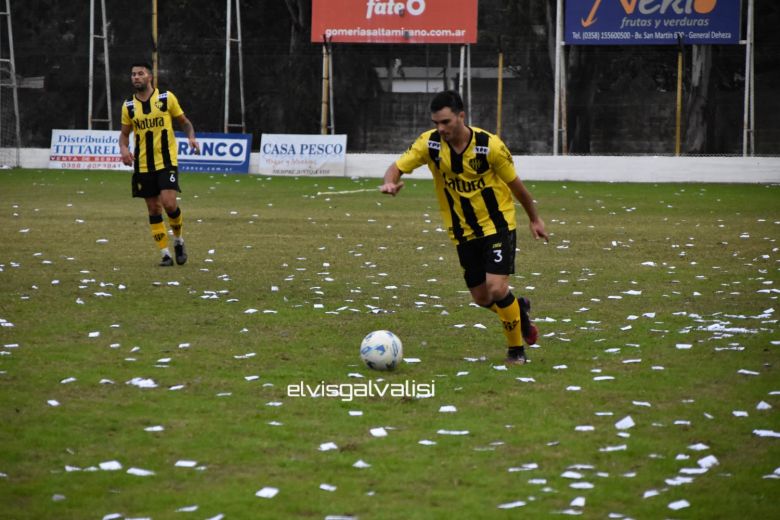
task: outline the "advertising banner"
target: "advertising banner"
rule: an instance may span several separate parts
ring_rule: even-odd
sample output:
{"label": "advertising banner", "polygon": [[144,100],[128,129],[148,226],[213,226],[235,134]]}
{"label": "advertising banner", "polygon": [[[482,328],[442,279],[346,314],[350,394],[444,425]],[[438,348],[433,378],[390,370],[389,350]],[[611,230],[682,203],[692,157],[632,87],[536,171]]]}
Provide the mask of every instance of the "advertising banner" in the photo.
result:
{"label": "advertising banner", "polygon": [[347,138],[345,134],[335,135],[262,134],[259,157],[259,173],[271,175],[305,175],[344,176],[346,164],[346,148]]}
{"label": "advertising banner", "polygon": [[195,155],[190,149],[186,135],[181,132],[175,132],[178,149],[179,170],[183,172],[209,172],[232,173],[248,173],[252,138],[251,134],[196,133],[196,137],[200,146],[200,155]]}
{"label": "advertising banner", "polygon": [[[114,169],[133,170],[122,163],[119,150],[119,131],[101,130],[68,130],[54,129],[52,133],[49,162],[49,169]],[[248,173],[251,148],[251,134],[195,133],[201,148],[200,156],[190,152],[186,135],[180,132],[175,132],[177,142],[179,170],[183,172],[203,172]],[[130,149],[133,150],[134,140],[131,134]]]}
{"label": "advertising banner", "polygon": [[738,44],[740,34],[740,0],[566,0],[564,40],[567,45],[622,45],[677,44],[679,36],[684,44]]}
{"label": "advertising banner", "polygon": [[477,43],[477,0],[312,0],[311,42],[323,42],[324,37],[333,42],[346,43],[441,43]]}
{"label": "advertising banner", "polygon": [[119,149],[119,131],[81,130],[65,130],[53,129],[52,133],[49,160],[49,169],[130,169],[122,164]]}

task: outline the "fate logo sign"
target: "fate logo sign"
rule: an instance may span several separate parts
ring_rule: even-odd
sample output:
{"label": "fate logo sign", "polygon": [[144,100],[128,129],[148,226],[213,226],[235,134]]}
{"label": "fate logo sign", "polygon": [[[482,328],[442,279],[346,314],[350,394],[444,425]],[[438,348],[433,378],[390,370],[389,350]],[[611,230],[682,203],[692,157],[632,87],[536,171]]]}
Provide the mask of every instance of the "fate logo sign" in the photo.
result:
{"label": "fate logo sign", "polygon": [[[639,0],[618,0],[626,15],[632,15],[638,8],[639,14],[643,15],[664,14],[671,11],[679,15],[689,15],[693,13],[702,14],[708,14],[714,10],[718,0],[643,0],[640,4]],[[593,0],[592,6],[587,17],[580,19],[582,27],[585,28],[592,26],[597,20],[597,14],[603,0]]]}

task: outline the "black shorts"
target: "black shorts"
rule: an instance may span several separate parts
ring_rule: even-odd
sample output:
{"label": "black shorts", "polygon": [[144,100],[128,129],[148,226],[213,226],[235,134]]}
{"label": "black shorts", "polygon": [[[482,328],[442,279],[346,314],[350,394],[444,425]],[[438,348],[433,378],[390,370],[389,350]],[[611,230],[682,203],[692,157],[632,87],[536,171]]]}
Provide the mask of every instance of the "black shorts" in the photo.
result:
{"label": "black shorts", "polygon": [[515,264],[516,231],[503,231],[496,234],[471,240],[456,246],[460,264],[464,271],[464,278],[468,287],[473,288],[483,283],[486,279],[486,273],[505,275],[514,274]]}
{"label": "black shorts", "polygon": [[173,167],[149,173],[134,173],[132,177],[132,196],[136,198],[146,198],[158,196],[162,190],[174,190],[181,193],[178,181],[178,167]]}

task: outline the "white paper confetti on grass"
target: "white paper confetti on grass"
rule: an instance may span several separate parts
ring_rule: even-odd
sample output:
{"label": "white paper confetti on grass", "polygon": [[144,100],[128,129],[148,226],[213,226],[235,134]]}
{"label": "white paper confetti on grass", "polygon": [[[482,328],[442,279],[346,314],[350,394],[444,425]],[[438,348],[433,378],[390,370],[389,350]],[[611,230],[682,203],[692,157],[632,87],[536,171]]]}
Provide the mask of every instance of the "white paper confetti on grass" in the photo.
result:
{"label": "white paper confetti on grass", "polygon": [[457,412],[457,408],[453,405],[444,405],[440,406],[439,411],[441,413],[453,413]]}
{"label": "white paper confetti on grass", "polygon": [[592,489],[595,487],[593,483],[587,482],[575,482],[569,485],[569,487],[573,489]]}
{"label": "white paper confetti on grass", "polygon": [[752,433],[760,437],[780,438],[780,432],[772,431],[774,430],[758,429],[754,429]]}
{"label": "white paper confetti on grass", "polygon": [[194,512],[198,510],[199,506],[197,505],[192,505],[190,506],[184,506],[177,509],[176,508],[176,512]]}
{"label": "white paper confetti on grass", "polygon": [[458,436],[469,435],[470,432],[467,430],[451,430],[441,429],[437,431],[437,434],[442,435],[447,435]]}
{"label": "white paper confetti on grass", "polygon": [[761,374],[758,372],[745,369],[741,369],[736,373],[743,375],[757,376]]}
{"label": "white paper confetti on grass", "polygon": [[623,451],[627,450],[627,445],[623,444],[624,445],[608,446],[599,449],[600,452],[606,452]]}
{"label": "white paper confetti on grass", "polygon": [[114,460],[112,461],[108,461],[99,463],[99,469],[106,471],[116,471],[122,469],[122,465],[118,461]]}
{"label": "white paper confetti on grass", "polygon": [[686,500],[682,499],[668,504],[668,508],[674,510],[678,510],[690,507],[690,503]]}
{"label": "white paper confetti on grass", "polygon": [[526,505],[526,502],[518,500],[518,501],[511,502],[498,505],[497,508],[502,509],[511,509],[519,507],[522,507]]}
{"label": "white paper confetti on grass", "polygon": [[586,505],[586,501],[585,497],[575,497],[570,504],[571,507],[578,507],[582,508]]}
{"label": "white paper confetti on grass", "polygon": [[326,451],[337,450],[338,446],[333,442],[331,442],[321,443],[318,449],[320,451]]}
{"label": "white paper confetti on grass", "polygon": [[760,401],[756,407],[757,410],[768,410],[772,408],[772,406],[768,403],[764,401]]}
{"label": "white paper confetti on grass", "polygon": [[374,437],[386,437],[388,434],[385,428],[381,427],[376,427],[378,428],[374,428],[370,429],[370,434]]}
{"label": "white paper confetti on grass", "polygon": [[434,441],[428,440],[427,439],[423,439],[418,442],[418,444],[426,446],[432,446],[438,444]]}
{"label": "white paper confetti on grass", "polygon": [[49,406],[56,407],[60,406],[60,403],[56,400],[51,399],[53,400],[48,400],[47,403]]}
{"label": "white paper confetti on grass", "polygon": [[676,348],[679,350],[687,350],[692,348],[692,344],[678,343],[677,345],[676,343]]}
{"label": "white paper confetti on grass", "polygon": [[127,470],[127,473],[136,476],[144,477],[148,476],[152,476],[156,474],[155,473],[154,471],[139,468],[132,467]]}
{"label": "white paper confetti on grass", "polygon": [[261,489],[255,493],[255,496],[262,498],[270,499],[274,497],[279,493],[279,489],[274,487],[268,487],[268,486]]}
{"label": "white paper confetti on grass", "polygon": [[164,431],[164,427],[160,425],[154,425],[156,426],[152,426],[144,428],[144,431],[151,432],[157,432]]}
{"label": "white paper confetti on grass", "polygon": [[175,463],[175,467],[180,467],[191,468],[197,466],[197,461],[189,460],[179,460]]}
{"label": "white paper confetti on grass", "polygon": [[371,467],[371,465],[361,459],[357,460],[352,466],[359,469],[363,469]]}
{"label": "white paper confetti on grass", "polygon": [[136,377],[126,382],[126,384],[139,387],[140,388],[157,388],[157,384],[152,379],[148,378]]}
{"label": "white paper confetti on grass", "polygon": [[620,430],[631,429],[635,424],[631,416],[627,416],[615,423],[615,427]]}
{"label": "white paper confetti on grass", "polygon": [[319,489],[330,492],[333,492],[337,490],[337,487],[333,485],[325,483],[321,483],[319,487]]}
{"label": "white paper confetti on grass", "polygon": [[698,460],[697,463],[701,468],[709,469],[715,466],[715,465],[719,465],[719,461],[716,457],[712,455],[708,455]]}

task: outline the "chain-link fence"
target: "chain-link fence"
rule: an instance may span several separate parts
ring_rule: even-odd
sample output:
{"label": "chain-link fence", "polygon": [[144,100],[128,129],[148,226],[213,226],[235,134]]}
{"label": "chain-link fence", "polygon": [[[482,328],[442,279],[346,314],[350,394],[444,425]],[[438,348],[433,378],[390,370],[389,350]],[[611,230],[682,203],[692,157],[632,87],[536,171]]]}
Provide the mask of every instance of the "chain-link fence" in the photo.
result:
{"label": "chain-link fence", "polygon": [[[567,47],[565,51],[566,105],[563,140],[568,154],[670,154],[674,152],[677,67],[677,47],[671,46],[600,47]],[[479,42],[471,47],[471,90],[463,79],[472,124],[496,132],[499,51],[503,52],[503,94],[501,135],[515,154],[543,154],[552,152],[554,1],[512,2],[505,0],[482,0],[479,9]],[[350,152],[400,152],[420,132],[430,126],[428,104],[433,91],[459,85],[460,46],[442,45],[333,45],[335,132],[347,134]],[[322,45],[309,43],[309,1],[244,3],[242,10],[247,130],[253,134],[256,147],[261,133],[318,133],[320,128]],[[48,147],[51,128],[87,128],[88,11],[70,3],[39,0],[15,6],[14,17],[18,74],[24,78],[43,76],[43,89],[21,89],[22,146]],[[174,90],[198,131],[222,131],[224,118],[225,2],[187,1],[160,2],[159,20],[160,88]],[[745,49],[735,46],[712,46],[697,66],[697,82],[692,81],[692,48],[685,49],[682,132],[684,154],[741,154]],[[780,24],[780,7],[759,1],[756,22],[755,150],[759,154],[780,154],[780,39],[774,27]],[[151,58],[151,6],[108,3],[114,122],[117,127],[122,99],[130,96],[129,69],[131,62]],[[231,110],[238,110],[238,76],[232,76]],[[96,115],[105,103],[96,92]]]}

